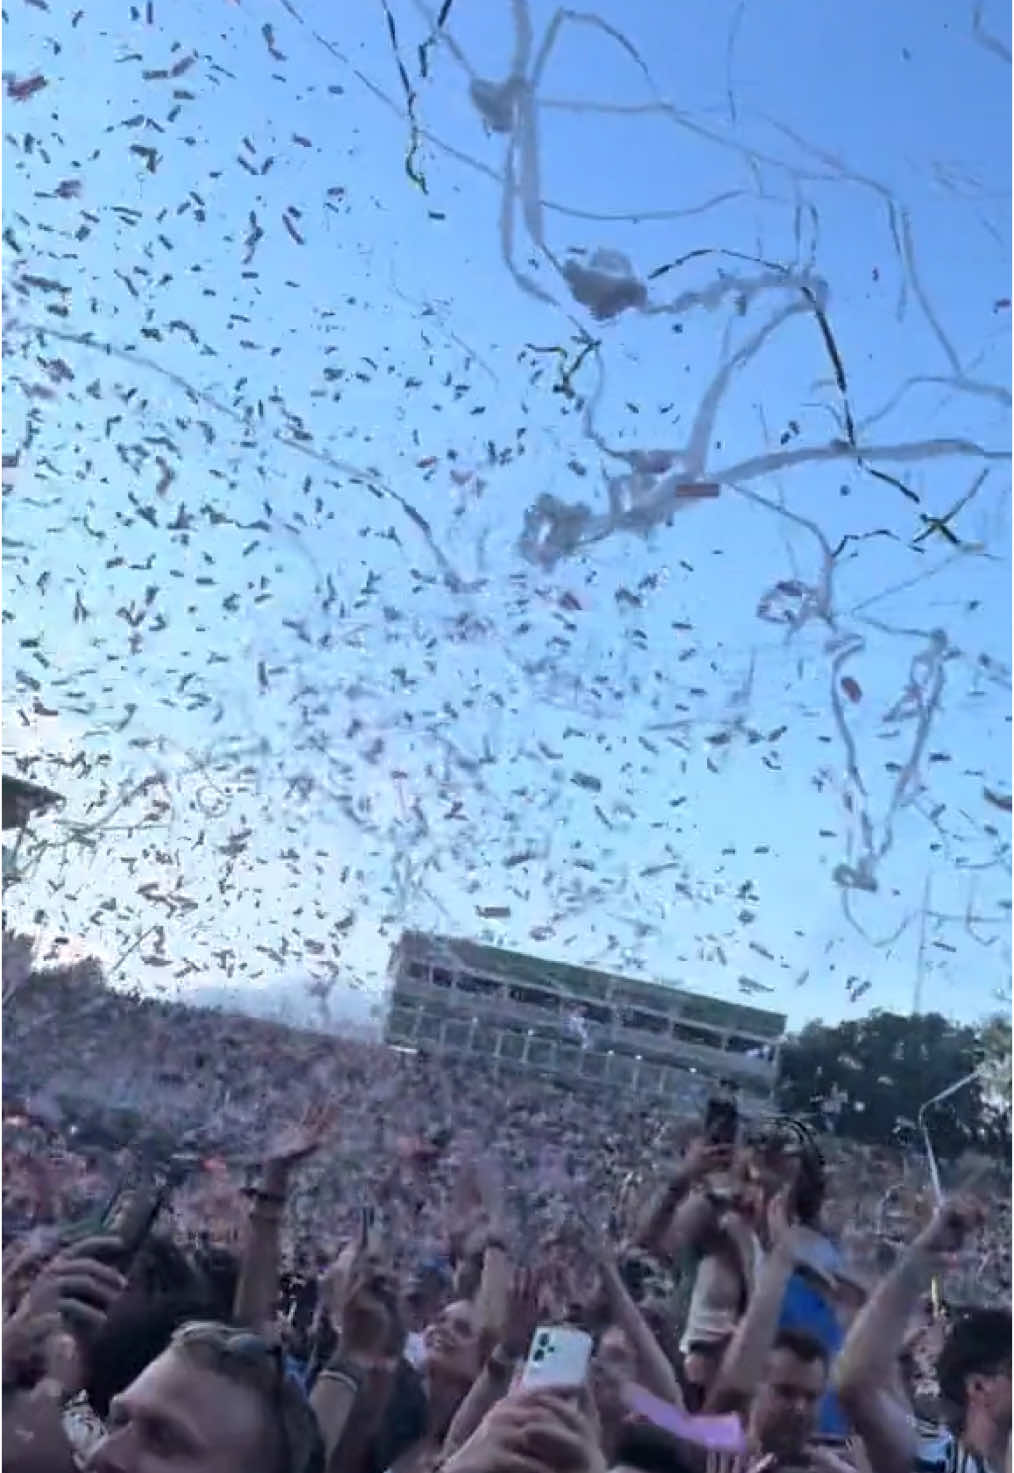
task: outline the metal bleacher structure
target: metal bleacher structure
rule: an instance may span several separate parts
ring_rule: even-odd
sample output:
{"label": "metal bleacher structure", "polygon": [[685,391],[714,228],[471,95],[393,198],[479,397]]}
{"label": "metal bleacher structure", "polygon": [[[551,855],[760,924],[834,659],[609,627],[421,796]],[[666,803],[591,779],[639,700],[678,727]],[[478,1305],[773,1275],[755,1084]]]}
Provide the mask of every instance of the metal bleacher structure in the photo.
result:
{"label": "metal bleacher structure", "polygon": [[484,1060],[506,1070],[602,1084],[661,1100],[684,1101],[695,1075],[702,1088],[727,1080],[759,1103],[771,1095],[777,1076],[786,1016],[771,1011],[719,1000],[662,983],[649,983],[462,940],[406,930],[392,951],[390,1003],[385,1024],[385,1041],[392,1046]]}

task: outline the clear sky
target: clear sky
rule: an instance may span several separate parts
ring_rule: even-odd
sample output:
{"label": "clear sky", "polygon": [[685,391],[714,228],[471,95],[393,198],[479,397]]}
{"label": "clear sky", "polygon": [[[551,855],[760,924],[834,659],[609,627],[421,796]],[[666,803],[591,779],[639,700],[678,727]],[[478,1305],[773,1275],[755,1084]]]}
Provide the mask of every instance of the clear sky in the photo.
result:
{"label": "clear sky", "polygon": [[11,920],[98,950],[120,980],[168,990],[332,976],[331,1012],[371,1005],[402,924],[469,936],[783,1008],[793,1024],[914,1003],[973,1018],[1010,991],[1010,33],[1006,7],[907,0],[898,5],[612,0],[579,15],[529,0],[455,0],[440,18],[421,3],[258,0],[89,5],[71,17],[16,0],[5,33],[4,457],[4,639],[5,755],[69,796],[30,877],[7,897]]}

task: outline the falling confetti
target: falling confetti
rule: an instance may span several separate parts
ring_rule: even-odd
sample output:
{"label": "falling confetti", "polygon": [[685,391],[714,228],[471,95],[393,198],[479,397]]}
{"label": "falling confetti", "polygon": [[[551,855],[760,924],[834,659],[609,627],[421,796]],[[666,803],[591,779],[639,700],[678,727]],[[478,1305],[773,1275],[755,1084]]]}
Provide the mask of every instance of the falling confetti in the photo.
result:
{"label": "falling confetti", "polygon": [[[355,8],[339,27],[292,0],[256,16],[233,2],[212,14],[189,1],[165,13],[146,6],[116,38],[97,14],[22,6],[7,26],[4,246],[5,753],[8,767],[66,799],[18,842],[6,899],[16,925],[94,946],[122,984],[182,993],[224,981],[379,996],[391,943],[406,925],[471,936],[616,970],[677,978],[730,999],[755,994],[806,1015],[899,996],[912,965],[925,870],[935,871],[926,951],[942,985],[970,968],[1002,986],[1009,924],[1009,555],[1009,224],[977,95],[945,98],[943,119],[979,172],[894,147],[890,108],[875,96],[862,126],[801,5],[783,20],[787,51],[775,73],[759,51],[749,110],[715,56],[750,46],[743,8],[563,10],[515,0],[495,10],[402,0]],[[899,19],[921,42],[885,65],[931,147],[941,124],[932,41],[914,4]],[[1006,45],[976,12],[977,88],[1003,90]],[[817,76],[841,106],[817,112],[786,103],[785,74]],[[879,21],[870,5],[834,35],[864,67]],[[948,231],[966,242],[971,288],[955,286]],[[93,59],[86,89],[74,67],[82,48]]]}

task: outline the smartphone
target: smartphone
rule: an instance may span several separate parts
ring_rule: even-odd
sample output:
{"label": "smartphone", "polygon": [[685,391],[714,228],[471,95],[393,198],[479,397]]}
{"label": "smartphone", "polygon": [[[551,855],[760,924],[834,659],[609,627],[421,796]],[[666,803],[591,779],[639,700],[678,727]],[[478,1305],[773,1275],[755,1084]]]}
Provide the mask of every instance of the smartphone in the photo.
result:
{"label": "smartphone", "polygon": [[708,1101],[705,1119],[705,1133],[709,1142],[714,1145],[733,1146],[736,1142],[739,1130],[738,1110],[734,1101],[713,1097]]}
{"label": "smartphone", "polygon": [[115,1254],[115,1266],[126,1275],[144,1244],[150,1235],[169,1195],[168,1185],[161,1183],[151,1183],[130,1194],[126,1201],[119,1193],[104,1216],[102,1231],[119,1238],[123,1249]]}
{"label": "smartphone", "polygon": [[584,1331],[564,1326],[545,1326],[536,1328],[519,1385],[524,1389],[548,1389],[577,1390],[585,1384],[593,1349],[592,1337]]}
{"label": "smartphone", "polygon": [[70,1246],[74,1243],[88,1238],[102,1236],[108,1233],[110,1223],[113,1219],[124,1194],[124,1185],[122,1179],[116,1184],[102,1209],[62,1230],[60,1237],[64,1246]]}

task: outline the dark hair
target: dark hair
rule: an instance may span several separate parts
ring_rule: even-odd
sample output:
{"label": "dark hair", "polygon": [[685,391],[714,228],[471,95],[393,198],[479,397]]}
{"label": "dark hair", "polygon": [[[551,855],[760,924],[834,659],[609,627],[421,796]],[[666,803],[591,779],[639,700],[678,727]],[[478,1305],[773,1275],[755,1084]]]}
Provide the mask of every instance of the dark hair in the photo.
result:
{"label": "dark hair", "polygon": [[130,1267],[129,1276],[132,1285],[141,1292],[150,1296],[192,1296],[199,1291],[193,1268],[183,1251],[168,1237],[162,1234],[151,1234],[143,1243]]}
{"label": "dark hair", "polygon": [[955,1322],[948,1334],[937,1363],[937,1382],[942,1397],[958,1421],[963,1419],[967,1404],[966,1378],[976,1374],[992,1374],[1011,1361],[1012,1318],[1010,1309],[979,1308],[969,1311]]}
{"label": "dark hair", "polygon": [[776,1332],[771,1351],[785,1350],[808,1365],[820,1360],[826,1368],[829,1364],[829,1354],[827,1349],[817,1337],[809,1332],[801,1329],[783,1327]]}
{"label": "dark hair", "polygon": [[826,1191],[826,1176],[823,1156],[815,1144],[810,1142],[801,1150],[798,1160],[798,1172],[792,1191],[792,1204],[797,1222],[806,1227],[813,1227],[817,1224],[823,1207]]}
{"label": "dark hair", "polygon": [[151,1299],[126,1297],[114,1306],[102,1329],[87,1347],[88,1373],[85,1389],[92,1408],[103,1421],[107,1417],[111,1400],[125,1390],[149,1364],[165,1351],[178,1327],[206,1312],[206,1307],[198,1298],[165,1295]]}
{"label": "dark hair", "polygon": [[791,1206],[794,1218],[804,1226],[813,1227],[817,1224],[824,1202],[827,1187],[825,1162],[813,1131],[805,1122],[794,1117],[779,1116],[768,1122],[755,1134],[754,1142],[763,1153],[770,1157],[789,1156],[797,1161],[797,1174],[793,1185]]}
{"label": "dark hair", "polygon": [[236,1254],[230,1249],[216,1245],[200,1245],[194,1253],[194,1264],[202,1280],[202,1286],[208,1297],[207,1311],[211,1317],[224,1320],[230,1319],[239,1279],[239,1264]]}

